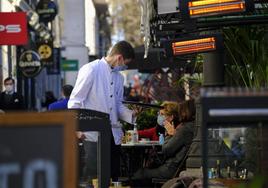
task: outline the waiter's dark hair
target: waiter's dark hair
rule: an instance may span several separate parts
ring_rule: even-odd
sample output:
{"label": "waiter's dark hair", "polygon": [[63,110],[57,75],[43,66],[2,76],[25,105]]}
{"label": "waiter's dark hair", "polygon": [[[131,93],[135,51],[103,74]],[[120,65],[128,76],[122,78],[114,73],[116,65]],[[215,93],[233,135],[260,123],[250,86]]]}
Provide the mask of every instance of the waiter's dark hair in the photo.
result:
{"label": "waiter's dark hair", "polygon": [[124,59],[132,59],[132,61],[135,57],[135,53],[133,48],[130,43],[129,43],[125,41],[120,41],[116,43],[112,48],[109,54],[109,56],[114,56],[112,55],[120,54],[122,55]]}

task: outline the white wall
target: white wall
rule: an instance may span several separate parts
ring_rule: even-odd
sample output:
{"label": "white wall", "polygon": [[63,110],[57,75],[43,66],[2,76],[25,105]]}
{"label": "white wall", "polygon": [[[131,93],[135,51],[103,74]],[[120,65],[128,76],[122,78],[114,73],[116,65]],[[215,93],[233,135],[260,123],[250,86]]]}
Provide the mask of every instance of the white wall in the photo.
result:
{"label": "white wall", "polygon": [[[85,40],[86,36],[85,29],[85,3],[92,0],[61,0],[61,4],[65,4],[59,6],[63,7],[60,11],[60,18],[62,22],[62,30],[61,45],[64,50],[62,50],[62,57],[65,57],[67,59],[75,59],[79,61],[79,67],[89,62],[88,61],[88,50]],[[77,72],[65,72],[65,83],[74,85],[76,78]]]}
{"label": "white wall", "polygon": [[[79,61],[79,68],[85,64],[88,63],[88,49],[84,47],[74,47],[70,46],[68,47],[67,47],[64,53],[67,54],[67,59],[74,59]],[[77,71],[66,71],[68,72],[64,72],[65,82],[65,84],[69,84],[74,85],[77,77]]]}
{"label": "white wall", "polygon": [[3,12],[8,12],[15,11],[15,10],[14,6],[10,3],[9,2],[8,0],[0,0],[0,11]]}
{"label": "white wall", "polygon": [[98,21],[95,7],[92,0],[89,0],[85,2],[85,22],[86,36],[85,41],[86,39],[86,45],[89,49],[89,55],[98,55],[99,53],[99,47],[98,49],[99,43],[99,25]]}

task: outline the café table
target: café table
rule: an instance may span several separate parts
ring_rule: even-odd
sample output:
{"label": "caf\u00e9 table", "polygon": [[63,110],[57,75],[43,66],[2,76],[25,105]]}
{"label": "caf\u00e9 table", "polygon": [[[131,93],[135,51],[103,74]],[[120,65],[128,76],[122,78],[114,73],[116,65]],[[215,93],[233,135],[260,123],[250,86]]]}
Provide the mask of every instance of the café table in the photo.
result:
{"label": "caf\u00e9 table", "polygon": [[140,141],[136,142],[129,142],[121,144],[122,147],[150,147],[161,146],[159,143],[159,141]]}
{"label": "caf\u00e9 table", "polygon": [[[151,149],[161,150],[161,146],[158,141],[138,141],[140,142],[132,143],[134,142],[129,142],[121,144],[122,150],[122,156],[121,154],[123,164],[127,167],[127,175],[130,180],[131,180],[131,177],[133,174],[138,168],[145,167],[146,162],[148,159],[148,154]],[[135,157],[135,161],[134,159]]]}

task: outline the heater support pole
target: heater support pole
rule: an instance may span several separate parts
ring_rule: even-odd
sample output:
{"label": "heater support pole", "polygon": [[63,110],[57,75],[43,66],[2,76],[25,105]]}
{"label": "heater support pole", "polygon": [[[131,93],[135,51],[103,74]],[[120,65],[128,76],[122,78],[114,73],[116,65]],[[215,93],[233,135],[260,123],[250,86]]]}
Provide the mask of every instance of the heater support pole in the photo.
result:
{"label": "heater support pole", "polygon": [[225,57],[223,49],[218,51],[212,52],[204,54],[204,58],[203,73],[204,79],[203,86],[207,87],[222,86],[224,85],[224,61]]}

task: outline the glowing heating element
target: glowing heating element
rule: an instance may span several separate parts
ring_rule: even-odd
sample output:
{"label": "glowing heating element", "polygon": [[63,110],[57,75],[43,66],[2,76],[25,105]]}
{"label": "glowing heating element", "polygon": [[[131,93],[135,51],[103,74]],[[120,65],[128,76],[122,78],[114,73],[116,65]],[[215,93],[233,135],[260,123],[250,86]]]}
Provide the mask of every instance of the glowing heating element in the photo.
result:
{"label": "glowing heating element", "polygon": [[246,10],[246,5],[244,0],[196,0],[198,1],[193,1],[188,3],[190,17],[196,17],[203,16],[216,15],[228,13],[242,12]]}
{"label": "glowing heating element", "polygon": [[216,48],[216,42],[215,37],[210,37],[208,38],[198,39],[190,40],[186,41],[174,42],[172,44],[173,55],[180,55],[184,54],[202,52],[206,51],[215,50]]}

